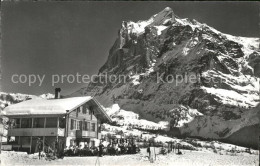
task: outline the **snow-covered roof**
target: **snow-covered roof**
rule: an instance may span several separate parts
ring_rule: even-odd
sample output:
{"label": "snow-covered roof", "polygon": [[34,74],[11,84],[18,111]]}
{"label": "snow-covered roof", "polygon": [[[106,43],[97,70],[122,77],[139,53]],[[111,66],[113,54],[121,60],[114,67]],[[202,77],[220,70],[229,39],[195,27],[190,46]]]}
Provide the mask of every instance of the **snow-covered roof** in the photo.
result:
{"label": "snow-covered roof", "polygon": [[6,116],[19,115],[27,115],[54,114],[66,114],[66,110],[70,111],[74,109],[80,105],[92,99],[92,97],[91,96],[87,96],[85,97],[76,97],[60,99],[53,99],[49,100],[45,99],[33,99],[25,101],[20,103],[14,104],[9,106],[4,109],[4,113]]}

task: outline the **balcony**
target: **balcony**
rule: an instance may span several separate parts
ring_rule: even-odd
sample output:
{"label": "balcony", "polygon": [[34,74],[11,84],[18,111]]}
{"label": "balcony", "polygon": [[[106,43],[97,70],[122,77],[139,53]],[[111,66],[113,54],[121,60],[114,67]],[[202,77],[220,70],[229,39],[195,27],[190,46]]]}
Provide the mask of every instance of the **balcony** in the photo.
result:
{"label": "balcony", "polygon": [[76,137],[81,138],[97,138],[97,132],[93,131],[89,131],[77,130],[76,133]]}
{"label": "balcony", "polygon": [[16,128],[14,129],[9,129],[8,132],[8,136],[64,136],[65,130],[60,128]]}

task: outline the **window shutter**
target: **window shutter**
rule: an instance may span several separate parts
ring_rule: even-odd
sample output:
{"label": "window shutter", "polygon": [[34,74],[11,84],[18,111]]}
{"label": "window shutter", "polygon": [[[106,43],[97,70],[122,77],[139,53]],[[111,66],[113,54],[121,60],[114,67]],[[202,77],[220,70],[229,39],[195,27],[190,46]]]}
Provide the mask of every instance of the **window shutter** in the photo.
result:
{"label": "window shutter", "polygon": [[86,114],[86,105],[84,103],[83,108],[83,114]]}
{"label": "window shutter", "polygon": [[74,121],[75,120],[71,119],[71,130],[73,130],[74,126]]}
{"label": "window shutter", "polygon": [[80,106],[80,113],[83,113],[83,106]]}
{"label": "window shutter", "polygon": [[79,109],[78,107],[76,110],[76,117],[78,117]]}
{"label": "window shutter", "polygon": [[90,122],[87,122],[87,130],[91,129],[90,128]]}
{"label": "window shutter", "polygon": [[92,120],[93,112],[93,107],[91,105],[89,108],[89,113],[91,117],[91,121]]}
{"label": "window shutter", "polygon": [[82,121],[79,121],[79,130],[83,130],[82,126],[83,128],[82,124]]}

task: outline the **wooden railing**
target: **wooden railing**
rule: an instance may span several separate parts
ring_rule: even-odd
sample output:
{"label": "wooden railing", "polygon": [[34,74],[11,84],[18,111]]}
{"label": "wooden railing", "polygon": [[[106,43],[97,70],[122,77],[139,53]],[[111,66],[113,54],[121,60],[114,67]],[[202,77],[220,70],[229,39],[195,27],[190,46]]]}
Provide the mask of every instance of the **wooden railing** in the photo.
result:
{"label": "wooden railing", "polygon": [[76,133],[76,137],[81,138],[96,138],[97,137],[97,133],[93,131],[87,131],[81,130],[77,130]]}
{"label": "wooden railing", "polygon": [[60,128],[16,128],[14,129],[9,129],[8,132],[8,136],[64,136],[65,130]]}

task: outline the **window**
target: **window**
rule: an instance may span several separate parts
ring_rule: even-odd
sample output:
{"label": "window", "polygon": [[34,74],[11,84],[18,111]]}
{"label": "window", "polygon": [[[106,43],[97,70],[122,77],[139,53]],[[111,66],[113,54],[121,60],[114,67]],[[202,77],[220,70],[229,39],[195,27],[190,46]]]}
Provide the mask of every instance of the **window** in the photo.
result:
{"label": "window", "polygon": [[66,120],[65,117],[59,117],[59,128],[65,128],[66,124]]}
{"label": "window", "polygon": [[44,124],[45,118],[34,118],[33,123],[33,128],[44,128]]}
{"label": "window", "polygon": [[91,123],[91,131],[95,131],[95,123]]}
{"label": "window", "polygon": [[80,121],[76,121],[78,120],[71,119],[71,130],[81,130],[82,122]]}
{"label": "window", "polygon": [[76,130],[79,130],[80,129],[80,125],[79,121],[76,121]]}
{"label": "window", "polygon": [[30,145],[31,141],[31,140],[29,136],[22,136],[21,135],[20,140],[22,146],[26,146]]}
{"label": "window", "polygon": [[7,140],[9,144],[19,144],[19,136],[8,136],[8,139]]}
{"label": "window", "polygon": [[31,128],[32,126],[32,118],[22,118],[21,123],[21,128]]}
{"label": "window", "polygon": [[20,122],[21,122],[19,118],[15,118],[17,119],[12,119],[10,120],[11,124],[10,123],[11,126],[9,127],[14,128],[20,128]]}
{"label": "window", "polygon": [[57,128],[57,117],[48,117],[50,118],[46,118],[46,128]]}
{"label": "window", "polygon": [[15,128],[20,128],[21,119],[20,121],[20,119],[15,119]]}
{"label": "window", "polygon": [[89,126],[88,123],[90,122],[84,122],[84,126],[83,124],[84,127],[83,130],[88,131]]}
{"label": "window", "polygon": [[86,131],[90,130],[89,129],[90,122],[84,122],[83,125],[84,123],[83,128],[83,130]]}

